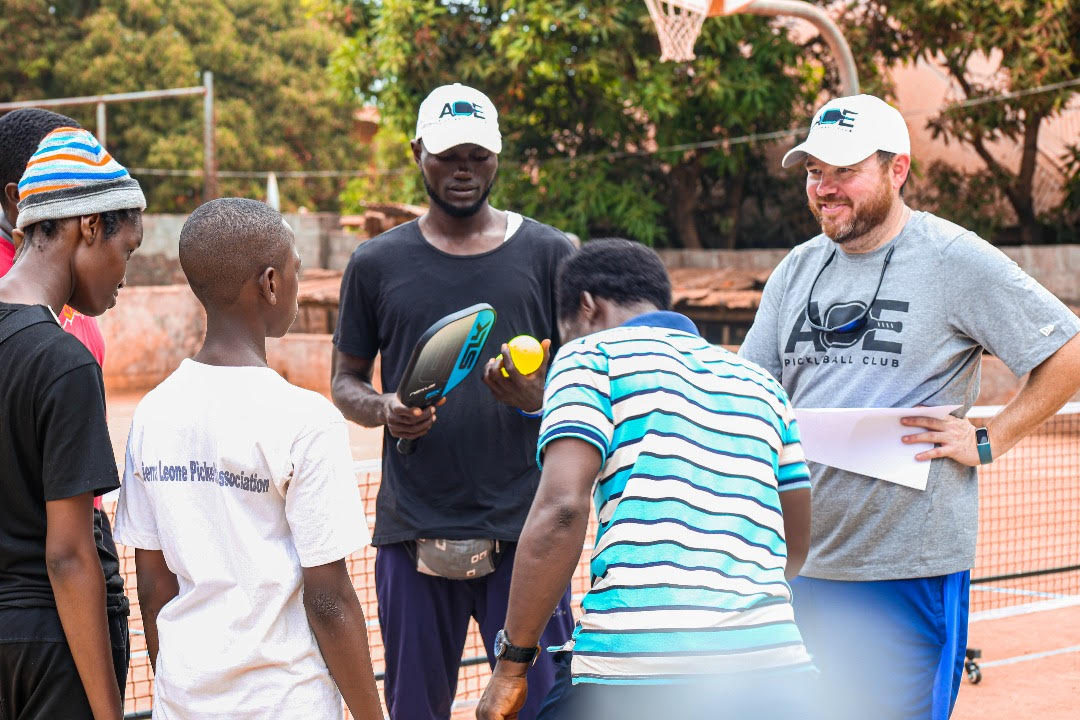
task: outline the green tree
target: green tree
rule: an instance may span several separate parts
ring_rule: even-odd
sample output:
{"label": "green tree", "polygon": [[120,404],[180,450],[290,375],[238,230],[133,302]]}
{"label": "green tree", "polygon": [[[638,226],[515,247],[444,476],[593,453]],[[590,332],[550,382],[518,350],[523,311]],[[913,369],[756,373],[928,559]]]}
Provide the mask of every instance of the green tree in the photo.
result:
{"label": "green tree", "polygon": [[1053,219],[1058,232],[1058,238],[1064,242],[1075,243],[1080,242],[1080,143],[1070,145],[1063,160],[1065,165],[1067,181],[1065,187],[1065,196],[1064,201]]}
{"label": "green tree", "polygon": [[[985,171],[966,178],[946,167],[931,168],[928,177],[937,187],[930,193],[961,208],[984,208],[986,197],[1002,196],[1017,218],[1019,239],[1024,243],[1037,243],[1052,235],[1048,219],[1037,216],[1033,195],[1036,167],[1040,161],[1039,134],[1044,120],[1058,114],[1077,90],[1075,86],[1028,94],[1024,91],[1064,82],[1080,77],[1080,3],[1076,0],[875,0],[850,4],[844,23],[846,33],[868,62],[883,65],[924,60],[941,64],[969,102],[1009,92],[1017,94],[1007,99],[950,107],[928,121],[934,137],[962,143],[974,149],[985,165]],[[1019,164],[1012,168],[995,153],[993,142],[1004,139],[1018,144],[1021,151]],[[974,62],[995,66],[992,74],[971,72]],[[1054,158],[1065,172],[1078,172],[1065,158]],[[999,229],[1002,219],[984,215],[990,227]]]}
{"label": "green tree", "polygon": [[[805,214],[799,194],[775,192],[778,184],[766,170],[765,143],[737,143],[697,148],[699,141],[720,141],[802,125],[823,79],[822,66],[789,41],[785,32],[760,17],[740,16],[710,20],[696,46],[698,58],[692,65],[660,63],[657,37],[644,3],[565,0],[328,0],[320,6],[334,16],[349,36],[332,61],[331,73],[344,93],[358,102],[377,101],[384,127],[411,138],[420,101],[436,85],[458,81],[484,89],[499,109],[505,144],[493,200],[585,237],[619,233],[647,242],[693,247],[782,244],[805,236]],[[379,186],[357,182],[349,195],[351,203]],[[795,212],[777,212],[777,204],[795,197]],[[396,156],[405,168],[409,162],[407,151]],[[684,145],[681,150],[654,151]]]}
{"label": "green tree", "polygon": [[[0,35],[7,40],[7,51],[0,58],[0,94],[7,99],[24,100],[200,85],[202,70],[215,74],[217,160],[222,171],[288,170],[292,171],[350,168],[362,165],[362,153],[350,138],[351,108],[325,80],[330,54],[343,40],[335,26],[288,0],[127,0],[73,1],[6,0],[0,23]],[[129,167],[186,170],[202,168],[202,104],[191,97],[109,106],[107,147]],[[202,175],[172,177],[140,174],[152,211],[189,211],[202,200]],[[336,209],[343,182],[333,177],[281,180],[282,208]],[[265,194],[265,177],[221,177],[220,193],[260,197]],[[93,106],[57,108],[94,129]]]}

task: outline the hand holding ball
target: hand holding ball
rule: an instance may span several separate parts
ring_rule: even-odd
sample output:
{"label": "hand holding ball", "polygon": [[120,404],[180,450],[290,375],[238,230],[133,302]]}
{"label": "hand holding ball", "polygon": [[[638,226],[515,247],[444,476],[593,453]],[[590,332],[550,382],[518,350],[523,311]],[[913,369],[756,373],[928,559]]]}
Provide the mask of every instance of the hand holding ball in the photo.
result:
{"label": "hand holding ball", "polygon": [[[539,341],[530,335],[518,335],[507,342],[509,353],[515,367],[522,375],[529,375],[537,371],[543,363],[544,351]],[[504,377],[510,377],[505,368],[501,366],[500,371]],[[500,354],[499,358],[501,363],[504,357]]]}

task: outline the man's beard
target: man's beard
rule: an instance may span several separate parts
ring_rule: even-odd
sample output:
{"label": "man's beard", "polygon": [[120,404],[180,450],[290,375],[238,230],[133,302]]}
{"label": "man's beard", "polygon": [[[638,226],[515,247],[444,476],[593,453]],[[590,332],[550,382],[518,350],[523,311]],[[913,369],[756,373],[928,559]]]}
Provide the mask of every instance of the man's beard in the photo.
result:
{"label": "man's beard", "polygon": [[475,203],[464,207],[452,205],[438,195],[429,183],[425,175],[421,172],[423,182],[428,195],[431,200],[446,213],[452,217],[459,218],[465,218],[474,216],[486,203],[495,181],[494,175],[491,181],[484,190],[481,196]]}
{"label": "man's beard", "polygon": [[[818,197],[808,201],[809,208],[821,227],[823,233],[836,243],[843,244],[860,238],[885,221],[891,211],[893,202],[892,188],[887,176],[883,176],[877,193],[858,209],[848,201],[843,201],[837,196]],[[825,219],[817,203],[843,202],[851,207],[850,217],[847,221],[841,222]]]}

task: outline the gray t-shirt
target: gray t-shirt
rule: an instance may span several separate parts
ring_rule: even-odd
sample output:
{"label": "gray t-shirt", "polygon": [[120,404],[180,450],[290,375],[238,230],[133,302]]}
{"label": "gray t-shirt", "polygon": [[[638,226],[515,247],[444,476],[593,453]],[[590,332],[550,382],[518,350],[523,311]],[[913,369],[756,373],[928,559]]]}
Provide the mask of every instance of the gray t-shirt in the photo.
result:
{"label": "gray t-shirt", "polygon": [[[815,287],[813,300],[819,323],[833,328],[855,317],[873,296],[886,253],[895,248],[867,323],[859,332],[846,335],[816,332],[805,322],[810,285],[837,246],[823,234],[793,249],[778,266],[765,286],[760,309],[739,353],[778,377],[796,408],[877,407],[960,404],[957,415],[964,415],[978,396],[981,355],[984,349],[999,357],[1017,376],[1031,371],[1080,331],[1080,319],[999,250],[964,228],[925,212],[914,212],[899,235],[885,246],[866,254],[849,254],[839,249]],[[811,550],[801,573],[808,577],[852,581],[930,577],[970,569],[974,564],[977,519],[977,471],[949,459],[933,460],[925,492],[811,462],[813,485]]]}

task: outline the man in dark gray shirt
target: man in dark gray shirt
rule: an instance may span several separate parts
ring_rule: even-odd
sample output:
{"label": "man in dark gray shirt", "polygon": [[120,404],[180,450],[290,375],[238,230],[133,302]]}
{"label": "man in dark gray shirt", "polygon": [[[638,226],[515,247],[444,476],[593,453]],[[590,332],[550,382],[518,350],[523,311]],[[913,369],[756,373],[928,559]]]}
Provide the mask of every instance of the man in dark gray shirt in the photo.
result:
{"label": "man in dark gray shirt", "polygon": [[[957,404],[962,408],[944,419],[905,417],[913,432],[904,441],[936,445],[916,458],[932,463],[925,491],[813,463],[812,546],[801,577],[792,582],[797,621],[827,687],[822,696],[837,699],[831,718],[948,718],[959,688],[965,651],[970,570],[974,563],[977,516],[977,466],[1003,454],[1066,402],[1080,388],[1080,320],[1006,256],[972,232],[931,214],[910,209],[901,197],[911,164],[908,130],[900,113],[876,97],[864,95],[835,99],[817,110],[807,140],[784,155],[783,165],[805,164],[808,204],[823,233],[794,249],[773,272],[741,354],[775,374],[797,407],[912,407]],[[981,429],[963,418],[978,395],[980,359],[984,349],[1003,360],[1016,375],[1032,374],[1019,395]]]}
{"label": "man in dark gray shirt", "polygon": [[[375,579],[386,664],[385,698],[391,720],[449,720],[469,621],[474,617],[494,665],[496,640],[505,618],[516,545],[540,478],[535,457],[548,355],[558,349],[553,281],[559,261],[574,251],[568,239],[557,229],[489,204],[502,146],[497,110],[487,96],[475,89],[455,83],[435,89],[421,105],[412,151],[431,201],[427,214],[359,245],[343,277],[339,320],[335,335],[333,400],[348,419],[368,427],[384,426],[383,473],[375,509]],[[467,377],[443,405],[422,410],[405,407],[394,394],[418,337],[438,318],[479,302],[492,304],[498,315],[482,355],[487,366]],[[504,342],[523,333],[543,340],[546,358],[541,369],[524,377],[511,364],[505,377],[495,357],[510,354]],[[529,672],[532,693],[520,713],[522,720],[535,718],[557,668],[549,653],[541,653]],[[572,631],[573,621],[567,592],[545,630],[540,646],[563,645]],[[413,455],[401,455],[393,448],[397,438],[422,439]],[[381,356],[381,394],[372,384],[375,355]]]}

